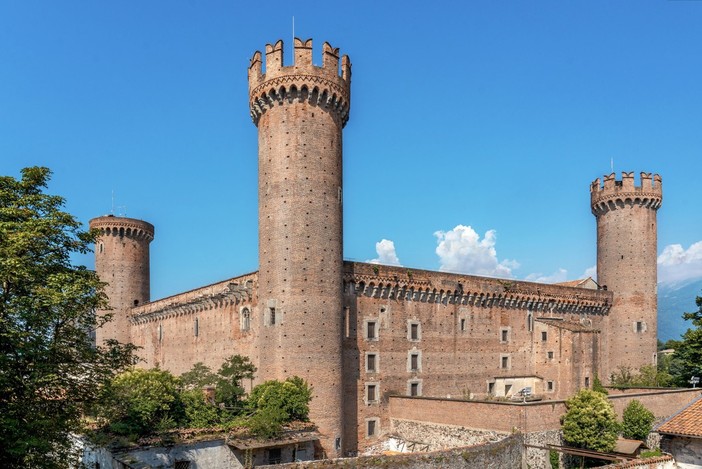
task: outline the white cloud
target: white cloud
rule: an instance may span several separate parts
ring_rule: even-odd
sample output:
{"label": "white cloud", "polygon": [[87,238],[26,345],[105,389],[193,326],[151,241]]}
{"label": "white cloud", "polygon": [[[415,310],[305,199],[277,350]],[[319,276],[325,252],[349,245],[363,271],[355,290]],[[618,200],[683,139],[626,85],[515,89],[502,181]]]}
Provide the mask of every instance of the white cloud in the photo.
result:
{"label": "white cloud", "polygon": [[533,282],[544,283],[555,283],[564,282],[568,280],[568,274],[566,269],[560,268],[553,273],[549,275],[544,275],[540,273],[533,273],[526,276],[525,280]]}
{"label": "white cloud", "polygon": [[672,244],[665,247],[657,260],[659,282],[664,283],[679,283],[691,280],[702,278],[702,240],[692,244],[688,249],[684,249],[681,244]]}
{"label": "white cloud", "polygon": [[594,265],[585,270],[581,277],[582,278],[586,279],[586,278],[590,277],[595,280],[597,280],[597,267],[598,266]]}
{"label": "white cloud", "polygon": [[368,260],[366,262],[377,264],[391,265],[400,266],[401,264],[399,259],[396,254],[394,242],[390,240],[382,239],[380,242],[376,243],[376,252],[378,257],[374,259]]}
{"label": "white cloud", "polygon": [[512,270],[520,266],[515,260],[498,260],[495,247],[496,241],[496,230],[488,230],[482,239],[470,226],[459,225],[449,231],[437,231],[433,234],[437,237],[438,243],[435,253],[440,257],[440,271],[502,277],[513,277]]}

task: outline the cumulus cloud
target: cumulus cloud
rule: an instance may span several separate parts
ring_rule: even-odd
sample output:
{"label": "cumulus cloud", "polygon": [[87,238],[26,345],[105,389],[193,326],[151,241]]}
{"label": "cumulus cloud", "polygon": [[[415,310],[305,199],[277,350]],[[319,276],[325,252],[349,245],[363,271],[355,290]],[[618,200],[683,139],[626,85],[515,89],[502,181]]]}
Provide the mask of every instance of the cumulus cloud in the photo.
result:
{"label": "cumulus cloud", "polygon": [[702,278],[702,240],[692,244],[688,249],[684,249],[681,244],[672,244],[665,247],[657,260],[659,282],[664,283],[679,283]]}
{"label": "cumulus cloud", "polygon": [[582,278],[586,278],[590,277],[595,280],[597,279],[597,267],[598,266],[594,265],[585,270],[581,277]]}
{"label": "cumulus cloud", "polygon": [[555,283],[564,282],[568,280],[568,273],[566,269],[560,268],[553,273],[549,275],[545,275],[540,273],[533,273],[526,276],[525,280],[533,282],[544,283]]}
{"label": "cumulus cloud", "polygon": [[391,265],[400,266],[401,264],[399,259],[396,254],[394,242],[390,240],[382,239],[380,242],[376,243],[376,252],[378,257],[374,259],[368,260],[366,262],[377,264]]}
{"label": "cumulus cloud", "polygon": [[434,233],[438,242],[436,252],[440,260],[440,270],[452,272],[490,276],[505,277],[513,277],[512,270],[520,265],[514,260],[505,260],[499,261],[497,255],[495,247],[496,241],[496,230],[488,230],[482,239],[470,226],[459,225],[449,231],[438,231]]}

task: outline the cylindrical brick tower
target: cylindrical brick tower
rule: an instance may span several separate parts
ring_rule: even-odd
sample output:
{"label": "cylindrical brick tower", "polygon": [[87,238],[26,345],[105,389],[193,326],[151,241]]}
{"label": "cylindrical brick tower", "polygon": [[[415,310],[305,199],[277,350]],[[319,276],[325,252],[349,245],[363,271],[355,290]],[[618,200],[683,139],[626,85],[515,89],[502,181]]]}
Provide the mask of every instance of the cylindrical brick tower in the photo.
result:
{"label": "cylindrical brick tower", "polygon": [[108,339],[115,339],[123,343],[130,343],[130,329],[128,317],[129,309],[149,301],[150,295],[149,245],[154,236],[154,227],[149,223],[140,220],[109,215],[92,219],[89,223],[90,229],[97,229],[100,233],[95,244],[95,268],[100,280],[107,283],[105,289],[111,308],[112,320],[96,331],[96,344],[101,344]]}
{"label": "cylindrical brick tower", "polygon": [[282,41],[266,46],[265,71],[262,71],[261,52],[254,53],[249,70],[249,94],[251,115],[258,128],[259,168],[259,299],[258,322],[260,329],[257,363],[260,379],[284,378],[298,374],[314,387],[310,416],[322,433],[322,444],[328,458],[343,454],[342,360],[342,130],[349,116],[351,66],[347,56],[342,57],[340,74],[338,50],[324,43],[322,67],[312,64],[312,40],[302,41],[296,37],[294,65],[284,66]]}
{"label": "cylindrical brick tower", "polygon": [[656,214],[662,202],[661,176],[641,173],[641,185],[636,187],[633,172],[623,172],[621,181],[617,181],[614,173],[604,177],[603,186],[598,178],[591,185],[591,209],[597,220],[597,275],[599,285],[613,292],[613,304],[605,323],[607,330],[602,331],[603,344],[602,377],[605,381],[620,367],[628,367],[636,371],[642,366],[656,363],[657,344],[657,227]]}

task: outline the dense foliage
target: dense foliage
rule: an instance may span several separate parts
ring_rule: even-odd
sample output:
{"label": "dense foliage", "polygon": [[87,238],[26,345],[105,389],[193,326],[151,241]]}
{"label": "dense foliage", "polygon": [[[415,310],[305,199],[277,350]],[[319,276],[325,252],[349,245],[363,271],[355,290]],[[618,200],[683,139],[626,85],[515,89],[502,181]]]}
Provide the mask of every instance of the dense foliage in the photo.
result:
{"label": "dense foliage", "polygon": [[623,412],[622,433],[622,437],[627,438],[641,440],[645,441],[652,428],[655,418],[653,413],[637,400],[632,400],[627,406]]}
{"label": "dense foliage", "polygon": [[[104,389],[101,404],[97,409],[96,417],[104,423],[104,429],[113,434],[126,436],[132,439],[159,431],[177,428],[247,427],[252,435],[267,438],[274,437],[281,432],[284,424],[296,420],[307,420],[312,391],[309,385],[299,377],[291,377],[284,381],[271,380],[255,387],[247,398],[241,381],[245,379],[253,379],[256,369],[245,356],[234,355],[226,360],[217,373],[212,373],[208,367],[201,363],[195,364],[192,369],[177,378],[167,371],[157,369],[145,370],[130,370],[114,378]],[[203,387],[211,387],[215,393],[205,394]]]}
{"label": "dense foliage", "polygon": [[621,366],[610,376],[610,384],[615,387],[669,387],[672,383],[672,377],[667,370],[661,369],[653,365],[643,365],[637,372],[626,366]]}
{"label": "dense foliage", "polygon": [[683,314],[683,318],[691,322],[693,327],[687,330],[682,337],[683,340],[674,344],[675,351],[669,362],[669,369],[674,378],[675,384],[679,386],[690,386],[689,380],[694,376],[702,378],[702,297],[696,297],[697,311]]}
{"label": "dense foliage", "polygon": [[566,401],[567,412],[563,418],[562,428],[564,441],[570,446],[603,452],[610,452],[615,448],[619,427],[616,420],[616,413],[604,394],[588,389],[582,389],[574,396]]}
{"label": "dense foliage", "polygon": [[133,363],[133,347],[113,342],[94,348],[88,333],[108,321],[110,316],[98,317],[94,311],[107,308],[107,299],[102,290],[103,286],[95,273],[71,262],[71,255],[88,252],[94,239],[94,234],[81,230],[81,224],[70,214],[62,210],[65,201],[60,197],[43,193],[52,174],[47,168],[34,167],[23,169],[20,181],[8,176],[0,177],[0,467],[66,467],[72,455],[72,442],[70,433],[82,430],[81,417],[85,409],[97,400],[101,386],[115,374]]}

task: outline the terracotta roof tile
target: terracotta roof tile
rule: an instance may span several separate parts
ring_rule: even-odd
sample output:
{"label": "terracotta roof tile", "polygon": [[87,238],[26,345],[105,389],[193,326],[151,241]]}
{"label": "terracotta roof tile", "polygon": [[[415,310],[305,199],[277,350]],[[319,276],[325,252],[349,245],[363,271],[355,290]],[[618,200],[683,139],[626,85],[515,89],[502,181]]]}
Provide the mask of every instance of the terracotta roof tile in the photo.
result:
{"label": "terracotta roof tile", "polygon": [[685,436],[698,437],[702,438],[702,396],[698,398],[675,415],[660,425],[656,430],[660,433]]}

